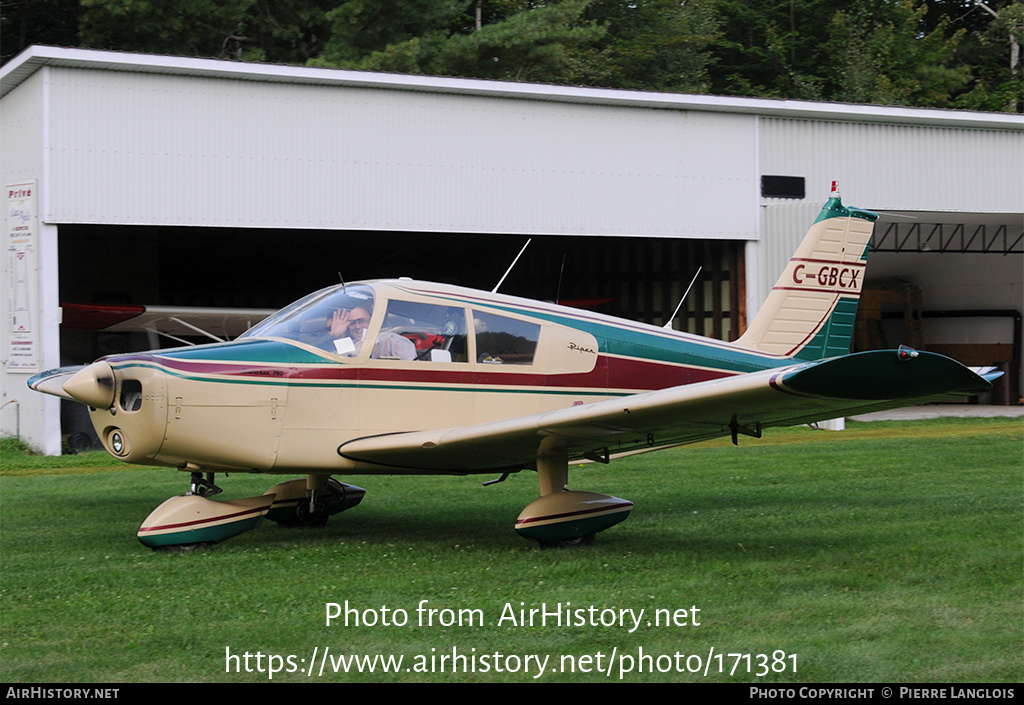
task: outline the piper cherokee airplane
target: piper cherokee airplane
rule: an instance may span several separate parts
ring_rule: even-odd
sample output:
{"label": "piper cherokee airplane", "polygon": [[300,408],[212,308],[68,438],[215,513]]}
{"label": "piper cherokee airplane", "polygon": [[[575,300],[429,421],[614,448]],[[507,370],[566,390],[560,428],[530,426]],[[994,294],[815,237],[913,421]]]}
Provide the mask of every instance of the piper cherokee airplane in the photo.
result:
{"label": "piper cherokee airplane", "polygon": [[[360,503],[365,490],[334,480],[331,475],[444,474],[507,474],[527,469],[537,472],[541,496],[523,509],[514,526],[520,535],[546,545],[585,544],[629,515],[633,502],[607,495],[567,489],[569,463],[608,463],[614,458],[722,437],[760,436],[765,428],[802,424],[987,390],[998,373],[976,372],[947,357],[906,348],[848,354],[875,213],[843,206],[834,184],[833,193],[746,333],[729,343],[558,305],[447,285],[400,279],[339,284],[311,294],[262,321],[231,342],[105,357],[83,368],[50,370],[28,380],[31,388],[85,403],[104,449],[123,462],[173,467],[191,473],[190,491],[163,503],[143,522],[137,537],[153,549],[216,543],[258,526],[265,516],[284,524],[321,525],[332,515]],[[217,502],[215,473],[232,471],[306,476],[271,487],[264,496]]]}

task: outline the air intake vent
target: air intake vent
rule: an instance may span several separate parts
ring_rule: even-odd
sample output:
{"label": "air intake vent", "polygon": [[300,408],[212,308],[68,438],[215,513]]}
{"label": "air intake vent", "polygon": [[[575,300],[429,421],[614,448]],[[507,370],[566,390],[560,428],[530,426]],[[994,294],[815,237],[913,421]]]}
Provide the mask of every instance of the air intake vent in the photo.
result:
{"label": "air intake vent", "polygon": [[805,199],[805,177],[770,175],[765,175],[761,177],[761,197],[780,198]]}

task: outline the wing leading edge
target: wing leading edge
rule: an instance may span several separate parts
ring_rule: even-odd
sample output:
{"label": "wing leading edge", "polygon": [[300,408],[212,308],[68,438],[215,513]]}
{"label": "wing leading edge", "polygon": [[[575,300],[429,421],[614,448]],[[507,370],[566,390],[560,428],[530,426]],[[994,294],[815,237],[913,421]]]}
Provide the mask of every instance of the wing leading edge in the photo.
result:
{"label": "wing leading edge", "polygon": [[365,437],[342,443],[337,452],[350,464],[350,471],[378,472],[389,468],[409,472],[467,474],[521,469],[535,466],[538,456],[566,452],[570,461],[607,458],[739,434],[759,436],[762,428],[794,425],[983,392],[990,388],[991,375],[982,376],[949,358],[937,354],[902,350],[865,352],[655,391],[579,406],[478,425]]}

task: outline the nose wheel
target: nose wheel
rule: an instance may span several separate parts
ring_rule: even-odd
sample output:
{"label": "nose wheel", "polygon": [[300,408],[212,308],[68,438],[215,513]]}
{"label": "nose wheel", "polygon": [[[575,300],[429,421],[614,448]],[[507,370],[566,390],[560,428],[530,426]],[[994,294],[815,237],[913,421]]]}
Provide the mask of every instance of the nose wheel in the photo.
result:
{"label": "nose wheel", "polygon": [[571,548],[584,547],[592,545],[596,538],[596,532],[573,538],[549,541],[538,541],[539,545],[541,549],[550,549]]}
{"label": "nose wheel", "polygon": [[332,478],[320,489],[311,490],[309,498],[299,502],[296,508],[296,518],[300,526],[313,528],[325,526],[331,515],[331,511],[336,504],[344,498],[344,492],[340,483]]}

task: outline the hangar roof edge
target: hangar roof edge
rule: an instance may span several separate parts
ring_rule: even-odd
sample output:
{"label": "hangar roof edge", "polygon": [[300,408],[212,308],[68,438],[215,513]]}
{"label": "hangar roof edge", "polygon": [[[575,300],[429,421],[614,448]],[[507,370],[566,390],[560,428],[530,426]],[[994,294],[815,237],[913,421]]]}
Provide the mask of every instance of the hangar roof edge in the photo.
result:
{"label": "hangar roof edge", "polygon": [[40,69],[49,66],[271,82],[344,86],[599,105],[760,115],[782,118],[894,123],[949,127],[1024,130],[1024,116],[1017,114],[989,113],[955,110],[703,95],[666,93],[521,83],[474,79],[380,73],[340,69],[317,68],[120,52],[34,45],[0,68],[0,97],[4,96]]}

